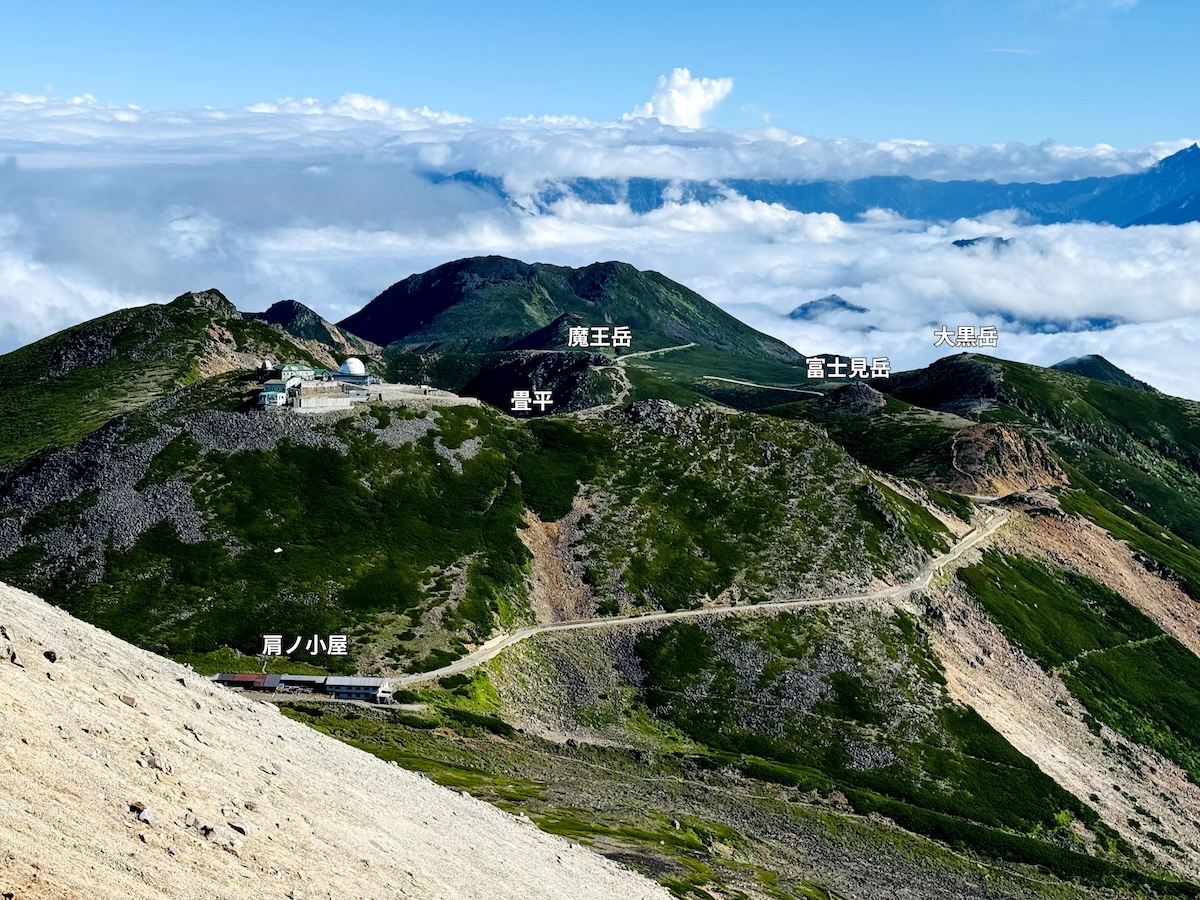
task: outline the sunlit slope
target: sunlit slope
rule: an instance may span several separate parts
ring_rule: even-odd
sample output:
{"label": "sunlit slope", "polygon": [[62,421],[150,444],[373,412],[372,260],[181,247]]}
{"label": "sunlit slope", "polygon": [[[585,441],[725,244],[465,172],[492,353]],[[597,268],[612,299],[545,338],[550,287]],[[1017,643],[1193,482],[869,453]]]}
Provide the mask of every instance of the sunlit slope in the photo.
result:
{"label": "sunlit slope", "polygon": [[598,419],[520,422],[484,408],[444,408],[427,415],[376,407],[336,421],[227,412],[238,396],[236,377],[223,376],[112,424],[81,442],[15,471],[0,488],[0,575],[18,584],[35,588],[79,615],[144,646],[176,654],[211,652],[221,647],[258,654],[263,632],[350,633],[372,665],[397,669],[434,668],[492,632],[528,620],[528,552],[519,537],[526,508],[549,522],[572,516],[579,534],[590,613],[686,608],[722,596],[748,601],[799,596],[901,580],[950,545],[950,534],[924,508],[879,483],[816,429],[801,423],[649,402]]}
{"label": "sunlit slope", "polygon": [[244,321],[236,308],[217,291],[184,294],[170,303],[120,310],[65,330],[0,357],[0,466],[47,448],[68,445],[114,417],[141,407],[203,377],[236,368],[252,368],[264,357],[317,363],[310,348],[299,345],[282,332],[262,322]]}

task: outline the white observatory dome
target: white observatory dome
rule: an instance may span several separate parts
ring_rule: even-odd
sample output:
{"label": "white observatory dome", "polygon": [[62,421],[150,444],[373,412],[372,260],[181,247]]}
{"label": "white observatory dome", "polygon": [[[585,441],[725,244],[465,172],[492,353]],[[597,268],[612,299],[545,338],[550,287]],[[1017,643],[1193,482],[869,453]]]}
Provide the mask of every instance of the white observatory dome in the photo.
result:
{"label": "white observatory dome", "polygon": [[366,375],[366,369],[364,364],[360,359],[352,357],[344,361],[338,370],[343,374],[357,376],[362,376]]}

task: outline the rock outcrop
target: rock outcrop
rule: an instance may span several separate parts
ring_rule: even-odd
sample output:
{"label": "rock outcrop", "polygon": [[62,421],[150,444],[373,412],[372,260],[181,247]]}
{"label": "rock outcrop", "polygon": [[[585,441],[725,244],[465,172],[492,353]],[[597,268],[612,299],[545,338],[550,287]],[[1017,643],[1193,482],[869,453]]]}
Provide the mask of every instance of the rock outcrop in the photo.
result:
{"label": "rock outcrop", "polygon": [[1040,440],[1025,432],[1011,426],[993,423],[969,426],[956,433],[952,442],[954,477],[948,487],[955,491],[971,495],[1000,496],[1068,484],[1067,478],[1050,449]]}

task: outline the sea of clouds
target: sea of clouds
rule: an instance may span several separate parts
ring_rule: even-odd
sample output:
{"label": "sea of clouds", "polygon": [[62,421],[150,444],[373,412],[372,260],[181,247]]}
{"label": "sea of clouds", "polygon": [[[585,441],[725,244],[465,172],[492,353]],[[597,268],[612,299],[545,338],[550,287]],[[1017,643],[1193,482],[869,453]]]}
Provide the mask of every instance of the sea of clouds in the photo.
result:
{"label": "sea of clouds", "polygon": [[[976,220],[935,223],[905,220],[882,209],[853,222],[747,200],[733,192],[705,205],[675,201],[646,214],[567,196],[546,207],[534,201],[547,182],[580,177],[839,179],[881,174],[1044,182],[1138,171],[1192,142],[1183,139],[1131,150],[1046,144],[938,145],[920,141],[820,140],[773,129],[730,131],[702,127],[705,115],[733,88],[730,78],[698,78],[682,68],[661,79],[651,99],[613,123],[558,116],[479,124],[452,113],[406,108],[354,93],[332,102],[282,100],[231,110],[156,111],[101,105],[89,97],[0,96],[0,353],[118,307],[168,300],[187,290],[217,287],[245,311],[293,297],[337,321],[401,278],[459,257],[492,253],[571,266],[618,258],[681,281],[754,326],[803,350],[889,357],[896,369],[920,366],[952,350],[932,345],[939,326],[997,325],[1000,356],[1044,364],[1093,351],[1168,392],[1200,399],[1200,385],[1189,369],[1200,327],[1200,225],[1119,228],[1087,224],[1033,226],[1004,211]],[[833,292],[866,309],[801,322],[786,317],[790,309]],[[954,239],[1005,236],[1008,246],[957,248]],[[476,172],[504,188],[441,178],[459,171]]]}

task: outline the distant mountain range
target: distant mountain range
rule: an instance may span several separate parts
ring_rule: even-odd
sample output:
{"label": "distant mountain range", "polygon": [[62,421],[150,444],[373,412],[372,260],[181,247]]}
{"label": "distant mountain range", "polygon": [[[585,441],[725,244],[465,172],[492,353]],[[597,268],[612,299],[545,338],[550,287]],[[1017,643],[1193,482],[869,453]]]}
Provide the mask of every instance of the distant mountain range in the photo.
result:
{"label": "distant mountain range", "polygon": [[[568,197],[597,205],[627,203],[635,213],[646,213],[665,206],[669,196],[683,202],[712,203],[732,191],[751,200],[777,204],[804,213],[833,213],[846,220],[855,218],[872,209],[888,209],[906,218],[937,221],[976,217],[992,211],[1014,209],[1033,222],[1045,224],[1077,221],[1120,225],[1179,224],[1200,220],[1200,147],[1194,144],[1139,173],[1049,183],[998,183],[994,181],[939,181],[901,176],[876,176],[846,181],[803,181],[772,179],[679,180],[648,178],[574,178],[545,182],[535,196],[534,205],[543,210]],[[430,180],[461,182],[512,201],[500,179],[469,170],[451,175],[432,175]]]}

